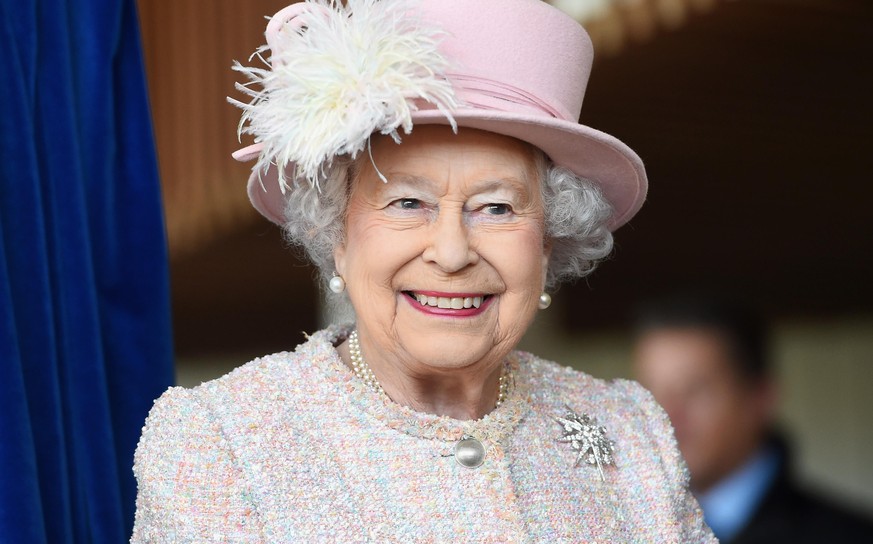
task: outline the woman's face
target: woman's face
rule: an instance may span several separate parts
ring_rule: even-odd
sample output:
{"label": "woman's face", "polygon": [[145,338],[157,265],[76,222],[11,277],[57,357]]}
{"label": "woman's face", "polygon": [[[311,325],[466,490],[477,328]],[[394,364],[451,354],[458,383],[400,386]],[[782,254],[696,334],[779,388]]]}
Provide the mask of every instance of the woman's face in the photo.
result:
{"label": "woman's face", "polygon": [[359,175],[352,185],[346,220],[346,242],[334,252],[338,272],[344,277],[356,315],[366,358],[405,364],[409,371],[422,374],[498,364],[522,337],[537,310],[538,299],[543,289],[548,257],[544,242],[544,218],[539,181],[531,148],[513,138],[465,128],[457,134],[442,126],[420,126],[399,145],[386,137],[372,139],[373,162],[389,182],[383,183],[366,155]]}

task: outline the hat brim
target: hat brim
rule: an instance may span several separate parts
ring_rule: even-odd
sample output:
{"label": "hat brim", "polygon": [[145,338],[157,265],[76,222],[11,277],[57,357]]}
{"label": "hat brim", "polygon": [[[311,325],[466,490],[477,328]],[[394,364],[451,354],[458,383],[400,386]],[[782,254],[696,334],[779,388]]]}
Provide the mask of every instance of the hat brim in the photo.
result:
{"label": "hat brim", "polygon": [[[639,156],[621,141],[610,135],[580,124],[551,118],[477,109],[457,109],[451,113],[460,128],[474,128],[508,136],[527,142],[543,151],[553,162],[596,184],[613,208],[613,215],[607,226],[613,231],[625,224],[636,214],[645,200],[648,186],[644,166]],[[266,172],[253,171],[248,182],[248,193],[254,207],[269,220],[280,225],[284,223],[284,197],[280,189],[276,168],[272,166]],[[413,125],[449,125],[447,118],[439,110],[424,110],[413,113]],[[241,161],[252,160],[260,154],[261,144],[255,144],[234,153],[234,158]]]}

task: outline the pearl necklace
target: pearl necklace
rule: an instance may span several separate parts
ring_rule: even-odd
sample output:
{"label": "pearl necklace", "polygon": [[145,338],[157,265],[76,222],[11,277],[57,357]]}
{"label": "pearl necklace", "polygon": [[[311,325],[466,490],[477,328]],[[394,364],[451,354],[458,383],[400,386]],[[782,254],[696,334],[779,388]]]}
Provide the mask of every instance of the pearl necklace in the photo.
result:
{"label": "pearl necklace", "polygon": [[364,361],[360,347],[357,330],[353,330],[348,337],[349,349],[350,357],[355,374],[369,387],[378,393],[387,397],[387,395],[379,382],[367,363]]}
{"label": "pearl necklace", "polygon": [[[354,373],[369,387],[381,395],[388,397],[375,375],[364,359],[361,350],[357,330],[353,330],[349,335],[348,340],[350,357]],[[498,391],[498,395],[495,407],[499,407],[505,400],[509,392],[512,381],[509,363],[503,365],[499,379]]]}

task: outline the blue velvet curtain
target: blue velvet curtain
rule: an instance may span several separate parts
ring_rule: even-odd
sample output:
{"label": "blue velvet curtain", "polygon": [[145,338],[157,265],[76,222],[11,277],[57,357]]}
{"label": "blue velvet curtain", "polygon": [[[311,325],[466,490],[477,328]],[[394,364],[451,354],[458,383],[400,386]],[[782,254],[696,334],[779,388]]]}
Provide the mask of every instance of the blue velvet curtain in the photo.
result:
{"label": "blue velvet curtain", "polygon": [[167,259],[156,163],[134,0],[0,0],[0,397],[0,543],[120,543],[130,538],[136,487],[131,470],[134,451],[143,422],[153,400],[172,382]]}

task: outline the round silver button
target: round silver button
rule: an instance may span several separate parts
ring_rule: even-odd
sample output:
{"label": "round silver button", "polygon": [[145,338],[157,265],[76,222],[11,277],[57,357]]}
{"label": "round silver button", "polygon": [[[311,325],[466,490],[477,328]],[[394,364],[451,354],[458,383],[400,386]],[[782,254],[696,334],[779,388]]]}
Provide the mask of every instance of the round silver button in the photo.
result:
{"label": "round silver button", "polygon": [[479,440],[469,436],[466,436],[455,444],[454,453],[455,460],[462,466],[469,468],[477,468],[483,464],[485,457],[485,448]]}

